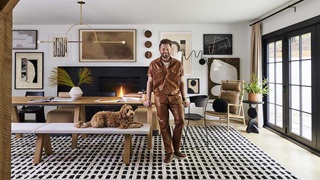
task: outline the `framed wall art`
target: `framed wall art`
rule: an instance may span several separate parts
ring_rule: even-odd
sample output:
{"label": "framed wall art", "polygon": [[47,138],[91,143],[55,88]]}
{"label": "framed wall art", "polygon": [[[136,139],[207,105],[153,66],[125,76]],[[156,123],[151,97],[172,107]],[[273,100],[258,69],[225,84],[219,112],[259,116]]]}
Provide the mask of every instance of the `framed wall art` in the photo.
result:
{"label": "framed wall art", "polygon": [[232,34],[204,34],[203,39],[204,44],[203,45],[203,50],[205,55],[232,55]]}
{"label": "framed wall art", "polygon": [[43,89],[43,52],[16,52],[15,55],[15,89]]}
{"label": "framed wall art", "polygon": [[182,53],[182,59],[184,67],[184,74],[187,75],[192,75],[192,59],[191,55],[190,57],[187,61],[186,59],[190,54],[192,50],[191,41],[192,43],[192,37],[191,32],[161,32],[161,39],[162,39],[166,38],[171,40],[172,42],[172,51],[171,55],[174,56],[180,51],[183,50]]}
{"label": "framed wall art", "polygon": [[240,74],[240,59],[238,58],[208,58],[208,93],[209,99],[217,99],[220,94],[221,80],[239,80]]}
{"label": "framed wall art", "polygon": [[15,50],[26,50],[37,49],[37,30],[13,30],[12,33],[12,49]]}
{"label": "framed wall art", "polygon": [[200,90],[199,88],[200,86],[199,78],[188,78],[187,81],[187,93],[190,94],[199,94]]}
{"label": "framed wall art", "polygon": [[53,43],[50,43],[50,47],[51,59],[60,60],[65,60],[69,59],[70,50],[69,45],[69,43],[67,43],[69,36],[68,38],[64,35],[55,35],[51,36],[51,41],[52,39]]}
{"label": "framed wall art", "polygon": [[[79,43],[80,62],[93,62],[98,61],[109,62],[107,61],[116,62],[136,62],[136,29],[117,30],[113,30],[94,30],[95,32],[94,34],[93,30],[80,30],[80,38],[79,38],[82,43]],[[96,32],[98,43],[94,43],[95,37]],[[123,42],[125,43],[118,43]]]}

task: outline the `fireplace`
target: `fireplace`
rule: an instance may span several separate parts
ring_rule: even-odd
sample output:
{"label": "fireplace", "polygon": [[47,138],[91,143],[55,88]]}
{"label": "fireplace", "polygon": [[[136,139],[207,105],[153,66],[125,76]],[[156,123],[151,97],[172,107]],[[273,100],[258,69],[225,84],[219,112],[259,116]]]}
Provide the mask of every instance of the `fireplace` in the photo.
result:
{"label": "fireplace", "polygon": [[142,85],[141,78],[139,77],[108,77],[102,76],[104,77],[98,77],[99,89],[99,90],[98,94],[102,94],[105,92],[115,92],[117,97],[123,97],[124,94],[129,93],[141,91],[146,90],[141,87],[144,87],[146,85]]}
{"label": "fireplace", "polygon": [[[98,96],[107,92],[116,92],[116,96],[121,97],[126,93],[130,93],[135,92],[146,90],[146,86],[148,77],[147,75],[148,67],[88,67],[91,71],[94,82],[92,85],[84,84],[80,86],[83,92],[83,96]],[[103,110],[117,110],[120,108],[115,106],[111,107],[101,106],[102,107],[94,106],[86,106],[86,119],[90,120],[93,115],[98,111]],[[78,69],[83,67],[65,67],[61,66],[61,68],[64,68],[75,82],[76,84],[78,81]],[[59,84],[57,92],[68,92],[72,88],[65,86],[60,86]]]}

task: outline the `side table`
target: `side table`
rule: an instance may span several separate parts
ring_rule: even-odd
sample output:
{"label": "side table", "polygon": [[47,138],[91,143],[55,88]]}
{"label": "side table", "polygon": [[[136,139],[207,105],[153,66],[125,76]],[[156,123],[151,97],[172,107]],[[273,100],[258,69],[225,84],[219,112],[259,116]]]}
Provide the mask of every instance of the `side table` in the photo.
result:
{"label": "side table", "polygon": [[256,108],[258,104],[262,104],[265,102],[260,101],[254,102],[256,101],[243,100],[243,103],[245,103],[249,104],[248,115],[250,118],[248,122],[246,131],[249,133],[253,132],[258,134],[259,132],[259,131],[256,118],[257,116],[257,110]]}

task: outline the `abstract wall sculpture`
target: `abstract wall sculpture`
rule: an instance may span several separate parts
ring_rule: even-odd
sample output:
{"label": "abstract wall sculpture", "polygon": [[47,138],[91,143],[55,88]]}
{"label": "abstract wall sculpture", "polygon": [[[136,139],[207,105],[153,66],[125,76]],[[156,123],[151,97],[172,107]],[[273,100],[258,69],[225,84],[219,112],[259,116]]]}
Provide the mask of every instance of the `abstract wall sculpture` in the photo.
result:
{"label": "abstract wall sculpture", "polygon": [[208,90],[209,98],[211,99],[217,99],[220,93],[221,80],[239,80],[240,74],[240,59],[238,58],[208,58],[208,64],[209,68],[208,75]]}

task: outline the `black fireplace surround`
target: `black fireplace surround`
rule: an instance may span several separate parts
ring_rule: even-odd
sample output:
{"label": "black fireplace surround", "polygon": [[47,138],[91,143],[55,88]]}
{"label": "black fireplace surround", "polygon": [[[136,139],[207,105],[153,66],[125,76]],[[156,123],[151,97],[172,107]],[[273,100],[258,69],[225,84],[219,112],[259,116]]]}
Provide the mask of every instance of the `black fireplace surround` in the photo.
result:
{"label": "black fireplace surround", "polygon": [[[91,71],[92,76],[94,81],[92,85],[84,84],[80,86],[83,92],[83,96],[103,96],[104,93],[114,92],[118,93],[118,88],[123,85],[124,93],[130,93],[135,92],[142,91],[146,90],[146,86],[148,77],[147,75],[148,67],[128,67],[124,66],[118,67],[88,67]],[[98,111],[103,110],[117,110],[120,108],[118,107],[86,106],[86,119],[90,120],[93,115]],[[86,66],[76,66],[70,67],[60,66],[58,67],[66,70],[76,85],[79,81],[78,74],[78,70]],[[59,85],[57,91],[58,92],[68,92],[71,88],[67,86],[63,86]]]}

